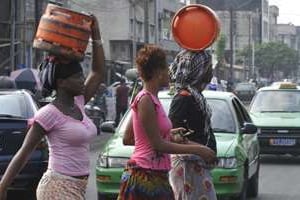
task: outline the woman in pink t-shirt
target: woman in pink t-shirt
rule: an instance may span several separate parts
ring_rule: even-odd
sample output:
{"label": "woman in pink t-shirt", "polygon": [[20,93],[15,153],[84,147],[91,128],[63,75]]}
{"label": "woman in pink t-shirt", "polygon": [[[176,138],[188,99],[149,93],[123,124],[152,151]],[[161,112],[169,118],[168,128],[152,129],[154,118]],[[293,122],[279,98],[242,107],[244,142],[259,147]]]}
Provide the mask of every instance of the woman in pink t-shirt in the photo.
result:
{"label": "woman in pink t-shirt", "polygon": [[181,142],[190,143],[180,138],[171,137],[175,132],[182,131],[182,128],[172,129],[172,124],[164,111],[160,102],[157,96],[160,89],[168,86],[169,80],[168,69],[165,52],[159,47],[151,45],[147,45],[139,51],[136,60],[138,72],[144,84],[143,90],[138,93],[131,105],[133,113],[132,118],[129,123],[123,139],[124,144],[135,144],[134,152],[125,169],[122,175],[120,193],[117,200],[170,200],[174,199],[173,192],[168,180],[168,173],[171,167],[171,163],[169,154],[194,154],[199,155],[204,158],[207,162],[213,162],[215,159],[215,153],[204,145],[189,143],[189,145],[178,144]]}
{"label": "woman in pink t-shirt", "polygon": [[26,136],[22,146],[13,158],[1,180],[0,185],[0,200],[6,200],[6,191],[16,175],[22,168],[27,161],[29,156],[34,149],[45,135],[49,146],[49,158],[48,169],[44,174],[39,183],[37,190],[37,200],[53,200],[57,199],[72,200],[83,200],[89,174],[89,144],[92,138],[96,136],[96,127],[84,112],[84,105],[95,93],[100,84],[104,79],[104,54],[103,49],[100,43],[101,39],[97,18],[93,17],[92,29],[93,51],[93,62],[91,71],[86,80],[84,80],[83,72],[79,62],[66,60],[58,57],[49,57],[41,64],[40,69],[41,80],[43,87],[43,94],[47,97],[54,89],[56,93],[55,99],[49,104],[40,109],[34,116],[33,123]]}

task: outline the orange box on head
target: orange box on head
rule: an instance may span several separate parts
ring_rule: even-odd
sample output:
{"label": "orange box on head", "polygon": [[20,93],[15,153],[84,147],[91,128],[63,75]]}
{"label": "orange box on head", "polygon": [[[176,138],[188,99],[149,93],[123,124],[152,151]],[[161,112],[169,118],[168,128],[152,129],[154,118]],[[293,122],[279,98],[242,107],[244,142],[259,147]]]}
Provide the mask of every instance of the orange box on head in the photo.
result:
{"label": "orange box on head", "polygon": [[43,50],[55,55],[60,55],[73,60],[83,60],[85,51],[87,47],[91,33],[91,29],[92,19],[89,15],[84,14],[49,3],[46,9],[40,20],[38,28],[33,43],[33,47],[38,49]]}

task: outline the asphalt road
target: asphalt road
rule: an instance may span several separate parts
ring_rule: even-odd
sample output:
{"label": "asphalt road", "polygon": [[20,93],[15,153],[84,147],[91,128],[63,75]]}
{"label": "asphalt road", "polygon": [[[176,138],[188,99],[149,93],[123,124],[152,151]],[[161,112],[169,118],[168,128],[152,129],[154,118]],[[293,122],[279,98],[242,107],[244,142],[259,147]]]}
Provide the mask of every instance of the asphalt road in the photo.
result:
{"label": "asphalt road", "polygon": [[294,157],[286,155],[284,156],[262,156],[261,159],[260,180],[259,191],[259,196],[256,200],[300,200],[300,176],[299,172],[300,162],[300,157]]}

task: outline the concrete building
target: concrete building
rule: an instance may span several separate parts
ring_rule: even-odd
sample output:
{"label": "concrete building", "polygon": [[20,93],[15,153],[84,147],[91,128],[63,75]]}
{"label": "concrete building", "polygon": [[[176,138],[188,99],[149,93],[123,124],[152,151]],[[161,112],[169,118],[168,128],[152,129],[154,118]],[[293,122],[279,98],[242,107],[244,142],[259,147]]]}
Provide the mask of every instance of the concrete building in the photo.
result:
{"label": "concrete building", "polygon": [[292,24],[278,24],[277,27],[277,41],[281,42],[285,44],[289,47],[296,50],[299,50],[298,43],[299,37],[297,34],[297,27]]}
{"label": "concrete building", "polygon": [[277,6],[271,5],[269,9],[269,40],[272,42],[276,41],[277,37],[277,21],[279,14],[279,8]]}
{"label": "concrete building", "polygon": [[174,51],[178,51],[178,47],[172,39],[172,36],[170,32],[170,22],[174,13],[185,3],[178,0],[150,0],[146,1],[130,0],[100,0],[102,1],[90,0],[88,4],[83,0],[70,0],[69,4],[73,10],[89,11],[93,13],[98,17],[101,29],[104,45],[106,59],[111,60],[118,60],[132,64],[132,61],[135,56],[137,50],[142,47],[146,43],[159,44],[168,51],[172,52]]}
{"label": "concrete building", "polygon": [[[268,0],[254,0],[250,1],[240,0],[226,0],[222,1],[216,0],[197,0],[196,2],[206,5],[212,8],[219,16],[222,24],[221,29],[222,33],[227,37],[227,43],[226,47],[229,48],[230,38],[230,19],[232,20],[233,26],[233,36],[234,49],[237,50],[243,49],[245,46],[249,45],[249,40],[255,43],[268,42],[269,40],[269,17]],[[231,19],[230,14],[231,9],[232,11],[232,19]]]}
{"label": "concrete building", "polygon": [[[36,68],[43,57],[43,53],[32,48],[32,44],[33,40],[39,20],[44,11],[45,8],[49,1],[47,0],[1,0],[0,13],[0,30],[1,28],[0,37],[0,74],[9,74],[10,71],[26,67],[32,68],[30,67]],[[66,5],[67,0],[57,0],[52,2],[62,3],[62,5]]]}
{"label": "concrete building", "polygon": [[137,51],[145,44],[157,44],[161,46],[166,50],[169,62],[171,62],[179,49],[179,46],[173,41],[170,29],[170,23],[173,16],[178,9],[186,4],[186,1],[178,0],[112,0],[103,0],[99,1],[95,0],[90,0],[87,4],[85,0],[69,0],[69,6],[73,9],[79,11],[91,12],[95,14],[99,20],[105,53],[107,67],[108,71],[108,83],[115,81],[119,77],[111,77],[112,74],[120,73],[122,76],[126,69],[133,67]]}

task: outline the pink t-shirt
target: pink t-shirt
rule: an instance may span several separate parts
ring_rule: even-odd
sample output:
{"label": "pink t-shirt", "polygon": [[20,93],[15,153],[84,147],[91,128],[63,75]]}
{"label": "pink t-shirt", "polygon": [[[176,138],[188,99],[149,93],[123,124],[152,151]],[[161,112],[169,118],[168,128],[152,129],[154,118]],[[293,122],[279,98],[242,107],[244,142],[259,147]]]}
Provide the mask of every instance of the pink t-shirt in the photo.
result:
{"label": "pink t-shirt", "polygon": [[149,95],[153,101],[157,115],[157,121],[159,128],[160,132],[160,136],[164,139],[170,141],[170,131],[172,127],[171,122],[167,116],[158,98],[153,95],[149,92],[145,90],[141,90],[137,95],[134,101],[131,106],[133,111],[133,127],[134,131],[135,147],[133,155],[131,156],[131,160],[134,160],[138,166],[144,168],[148,169],[163,170],[169,170],[171,166],[170,163],[170,155],[165,153],[157,152],[153,150],[147,138],[147,136],[139,118],[137,110],[138,104],[141,98],[145,95]]}
{"label": "pink t-shirt", "polygon": [[75,103],[80,109],[82,113],[83,117],[82,121],[73,118],[69,116],[65,115],[52,104],[49,104],[41,108],[35,115],[34,120],[38,123],[44,128],[48,135],[46,135],[49,147],[49,161],[48,168],[62,174],[72,176],[78,176],[85,175],[89,174],[89,145],[93,137],[95,137],[97,133],[97,129],[93,123],[86,115],[84,111],[84,96],[76,96],[75,99]]}

